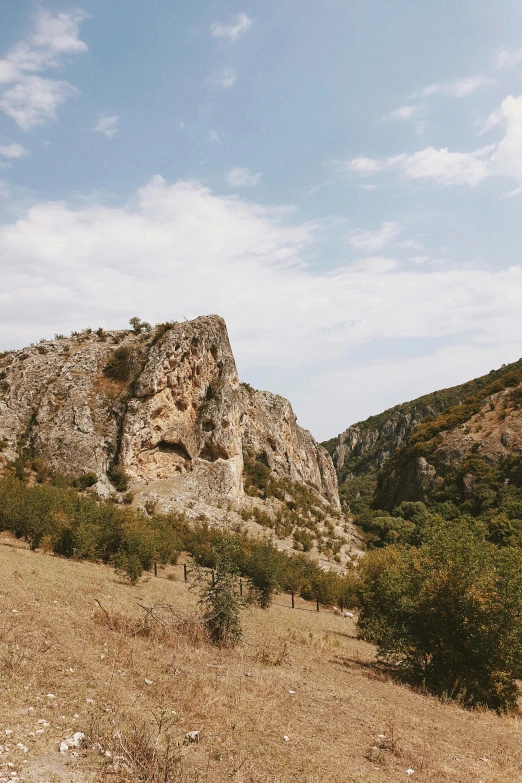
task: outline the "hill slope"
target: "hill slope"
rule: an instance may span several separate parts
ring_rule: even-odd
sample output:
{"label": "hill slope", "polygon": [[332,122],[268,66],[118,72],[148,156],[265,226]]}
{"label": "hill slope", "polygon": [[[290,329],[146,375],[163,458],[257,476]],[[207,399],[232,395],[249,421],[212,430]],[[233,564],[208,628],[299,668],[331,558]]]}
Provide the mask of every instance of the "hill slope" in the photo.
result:
{"label": "hill slope", "polygon": [[[505,495],[518,486],[517,466],[522,449],[522,414],[520,409],[522,398],[522,359],[464,384],[430,394],[398,406],[350,427],[338,437],[324,443],[334,460],[338,474],[341,498],[364,525],[364,517],[371,507],[391,511],[403,502],[452,503],[466,512],[480,514],[492,509],[504,508]],[[509,513],[522,520],[522,507],[511,504]]]}
{"label": "hill slope", "polygon": [[[4,536],[0,542],[0,610],[1,614],[0,667],[2,674],[0,776],[32,783],[55,780],[70,783],[91,783],[106,779],[118,783],[172,781],[233,780],[243,783],[397,783],[411,767],[420,783],[477,783],[515,783],[522,773],[518,719],[481,712],[469,712],[393,683],[373,662],[374,648],[354,638],[354,623],[330,612],[304,612],[276,605],[267,611],[252,609],[244,615],[245,645],[233,651],[221,650],[205,643],[189,620],[196,615],[196,596],[182,581],[183,569],[178,566],[159,574],[179,579],[153,578],[134,587],[119,583],[109,567],[72,561],[32,552]],[[173,635],[143,624],[144,609],[160,602],[169,606],[179,622]],[[58,745],[76,732],[87,735],[82,750],[59,754]],[[189,731],[200,731],[200,742],[192,744],[185,737]],[[289,605],[288,596],[279,596],[276,603]],[[160,777],[166,766],[171,778]]]}

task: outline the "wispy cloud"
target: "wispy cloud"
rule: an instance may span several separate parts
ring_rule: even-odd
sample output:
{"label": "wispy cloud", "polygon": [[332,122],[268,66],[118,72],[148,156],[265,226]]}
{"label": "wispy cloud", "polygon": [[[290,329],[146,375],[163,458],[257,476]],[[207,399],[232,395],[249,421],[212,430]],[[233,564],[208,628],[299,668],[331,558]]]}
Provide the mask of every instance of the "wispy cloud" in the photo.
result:
{"label": "wispy cloud", "polygon": [[228,184],[232,187],[236,188],[245,186],[250,187],[257,185],[263,176],[263,173],[252,173],[248,168],[238,167],[234,167],[228,172],[227,177]]}
{"label": "wispy cloud", "polygon": [[511,51],[511,52],[504,50],[497,54],[495,64],[498,69],[505,69],[513,67],[518,64],[522,62],[522,49]]}
{"label": "wispy cloud", "polygon": [[504,199],[511,198],[521,195],[522,195],[522,186],[518,187],[505,193],[500,197]]}
{"label": "wispy cloud", "polygon": [[11,143],[4,145],[0,145],[0,155],[8,158],[13,159],[20,158],[25,155],[25,150],[23,146],[19,144],[15,143]]}
{"label": "wispy cloud", "polygon": [[388,245],[401,233],[402,229],[396,222],[384,222],[380,228],[376,230],[353,230],[350,234],[349,239],[349,243],[354,249],[374,253],[379,251]]}
{"label": "wispy cloud", "polygon": [[80,10],[53,15],[46,11],[39,12],[35,18],[33,33],[26,39],[15,44],[0,61],[0,84],[7,86],[0,94],[0,110],[13,119],[25,131],[55,117],[57,108],[70,97],[79,91],[66,81],[51,79],[37,75],[43,71],[60,68],[64,55],[87,52],[87,45],[78,38],[80,22],[87,16]]}
{"label": "wispy cloud", "polygon": [[394,123],[407,122],[413,122],[414,124],[413,128],[415,133],[419,134],[424,132],[426,128],[426,124],[423,115],[423,106],[408,104],[397,108],[381,118],[381,122],[390,122]]}
{"label": "wispy cloud", "polygon": [[419,111],[419,107],[412,105],[404,105],[394,110],[388,114],[383,117],[383,120],[386,121],[398,122],[410,120],[414,118],[418,115]]}
{"label": "wispy cloud", "polygon": [[119,132],[118,125],[118,116],[103,116],[99,118],[99,119],[93,129],[94,132],[98,132],[104,135],[108,138],[112,138]]}
{"label": "wispy cloud", "polygon": [[211,27],[211,33],[214,37],[225,38],[232,42],[236,41],[241,36],[252,26],[253,22],[247,15],[247,14],[243,12],[238,14],[234,21],[230,24],[214,23]]}
{"label": "wispy cloud", "polygon": [[446,148],[429,147],[412,154],[402,154],[382,159],[359,157],[341,165],[346,170],[369,176],[388,170],[394,170],[409,180],[422,179],[431,179],[443,185],[463,185],[474,186],[487,178],[498,176],[522,181],[522,96],[517,97],[509,96],[502,102],[500,108],[490,116],[490,125],[504,125],[504,136],[499,142],[468,152],[453,152]]}
{"label": "wispy cloud", "polygon": [[457,98],[465,97],[477,91],[482,87],[493,83],[491,79],[478,75],[462,78],[451,81],[432,83],[415,94],[420,97],[426,97],[434,95],[442,95]]}
{"label": "wispy cloud", "polygon": [[231,67],[226,67],[219,71],[214,74],[214,83],[219,86],[226,88],[232,86],[235,82],[237,77],[235,72]]}

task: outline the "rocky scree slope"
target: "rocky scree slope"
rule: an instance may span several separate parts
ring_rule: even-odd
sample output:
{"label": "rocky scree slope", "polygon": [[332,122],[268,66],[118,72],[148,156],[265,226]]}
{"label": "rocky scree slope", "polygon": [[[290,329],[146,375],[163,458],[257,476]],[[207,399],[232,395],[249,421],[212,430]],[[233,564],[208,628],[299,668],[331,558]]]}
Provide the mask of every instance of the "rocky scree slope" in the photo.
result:
{"label": "rocky scree slope", "polygon": [[116,493],[107,476],[124,475],[137,505],[155,504],[157,511],[195,508],[236,510],[256,502],[244,493],[244,455],[262,462],[274,479],[306,486],[324,512],[340,515],[336,473],[330,455],[298,424],[289,402],[275,394],[256,391],[239,382],[224,320],[214,314],[183,323],[163,324],[147,332],[88,330],[67,338],[43,341],[26,349],[0,353],[0,472],[26,452],[43,462],[51,471],[68,476],[95,475],[94,490],[106,497]]}

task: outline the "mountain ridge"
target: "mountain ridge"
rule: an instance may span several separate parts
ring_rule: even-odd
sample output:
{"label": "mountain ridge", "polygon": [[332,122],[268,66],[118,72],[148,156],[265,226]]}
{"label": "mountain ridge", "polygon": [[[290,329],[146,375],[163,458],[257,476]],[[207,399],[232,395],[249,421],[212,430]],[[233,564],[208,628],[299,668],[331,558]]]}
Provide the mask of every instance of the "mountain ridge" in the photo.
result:
{"label": "mountain ridge", "polygon": [[[392,513],[404,503],[424,503],[432,507],[449,503],[464,512],[476,515],[492,515],[494,511],[505,514],[507,493],[502,488],[503,482],[516,482],[509,486],[516,492],[519,456],[522,452],[522,360],[518,360],[463,384],[429,394],[394,407],[351,426],[337,437],[323,443],[332,456],[338,475],[340,496],[345,510],[349,509],[363,529],[372,529],[375,517],[381,512]],[[522,506],[512,497],[509,501],[510,519],[522,519]],[[487,500],[478,499],[481,492]]]}

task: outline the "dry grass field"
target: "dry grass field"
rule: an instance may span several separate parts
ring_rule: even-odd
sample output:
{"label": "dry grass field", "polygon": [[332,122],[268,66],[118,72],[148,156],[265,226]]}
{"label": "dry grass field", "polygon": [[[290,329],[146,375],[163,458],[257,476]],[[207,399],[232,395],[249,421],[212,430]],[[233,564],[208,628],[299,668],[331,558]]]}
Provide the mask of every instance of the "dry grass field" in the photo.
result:
{"label": "dry grass field", "polygon": [[[29,550],[4,534],[0,538],[0,781],[29,781],[33,783],[150,782],[322,783],[399,783],[406,780],[422,783],[505,783],[522,780],[522,727],[518,717],[501,717],[485,711],[467,711],[397,684],[374,664],[374,648],[356,639],[354,623],[330,612],[300,611],[274,605],[268,612],[253,608],[244,613],[245,642],[233,651],[215,649],[205,641],[196,622],[197,596],[184,584],[180,567],[162,573],[133,587],[120,582],[112,569],[99,565],[69,561]],[[175,631],[154,621],[146,623],[144,609],[160,602],[173,607],[164,616],[175,622]],[[86,735],[80,749],[59,753],[59,744],[79,731]],[[200,742],[190,742],[185,735],[198,730]],[[289,603],[287,596],[278,596],[277,603]]]}

